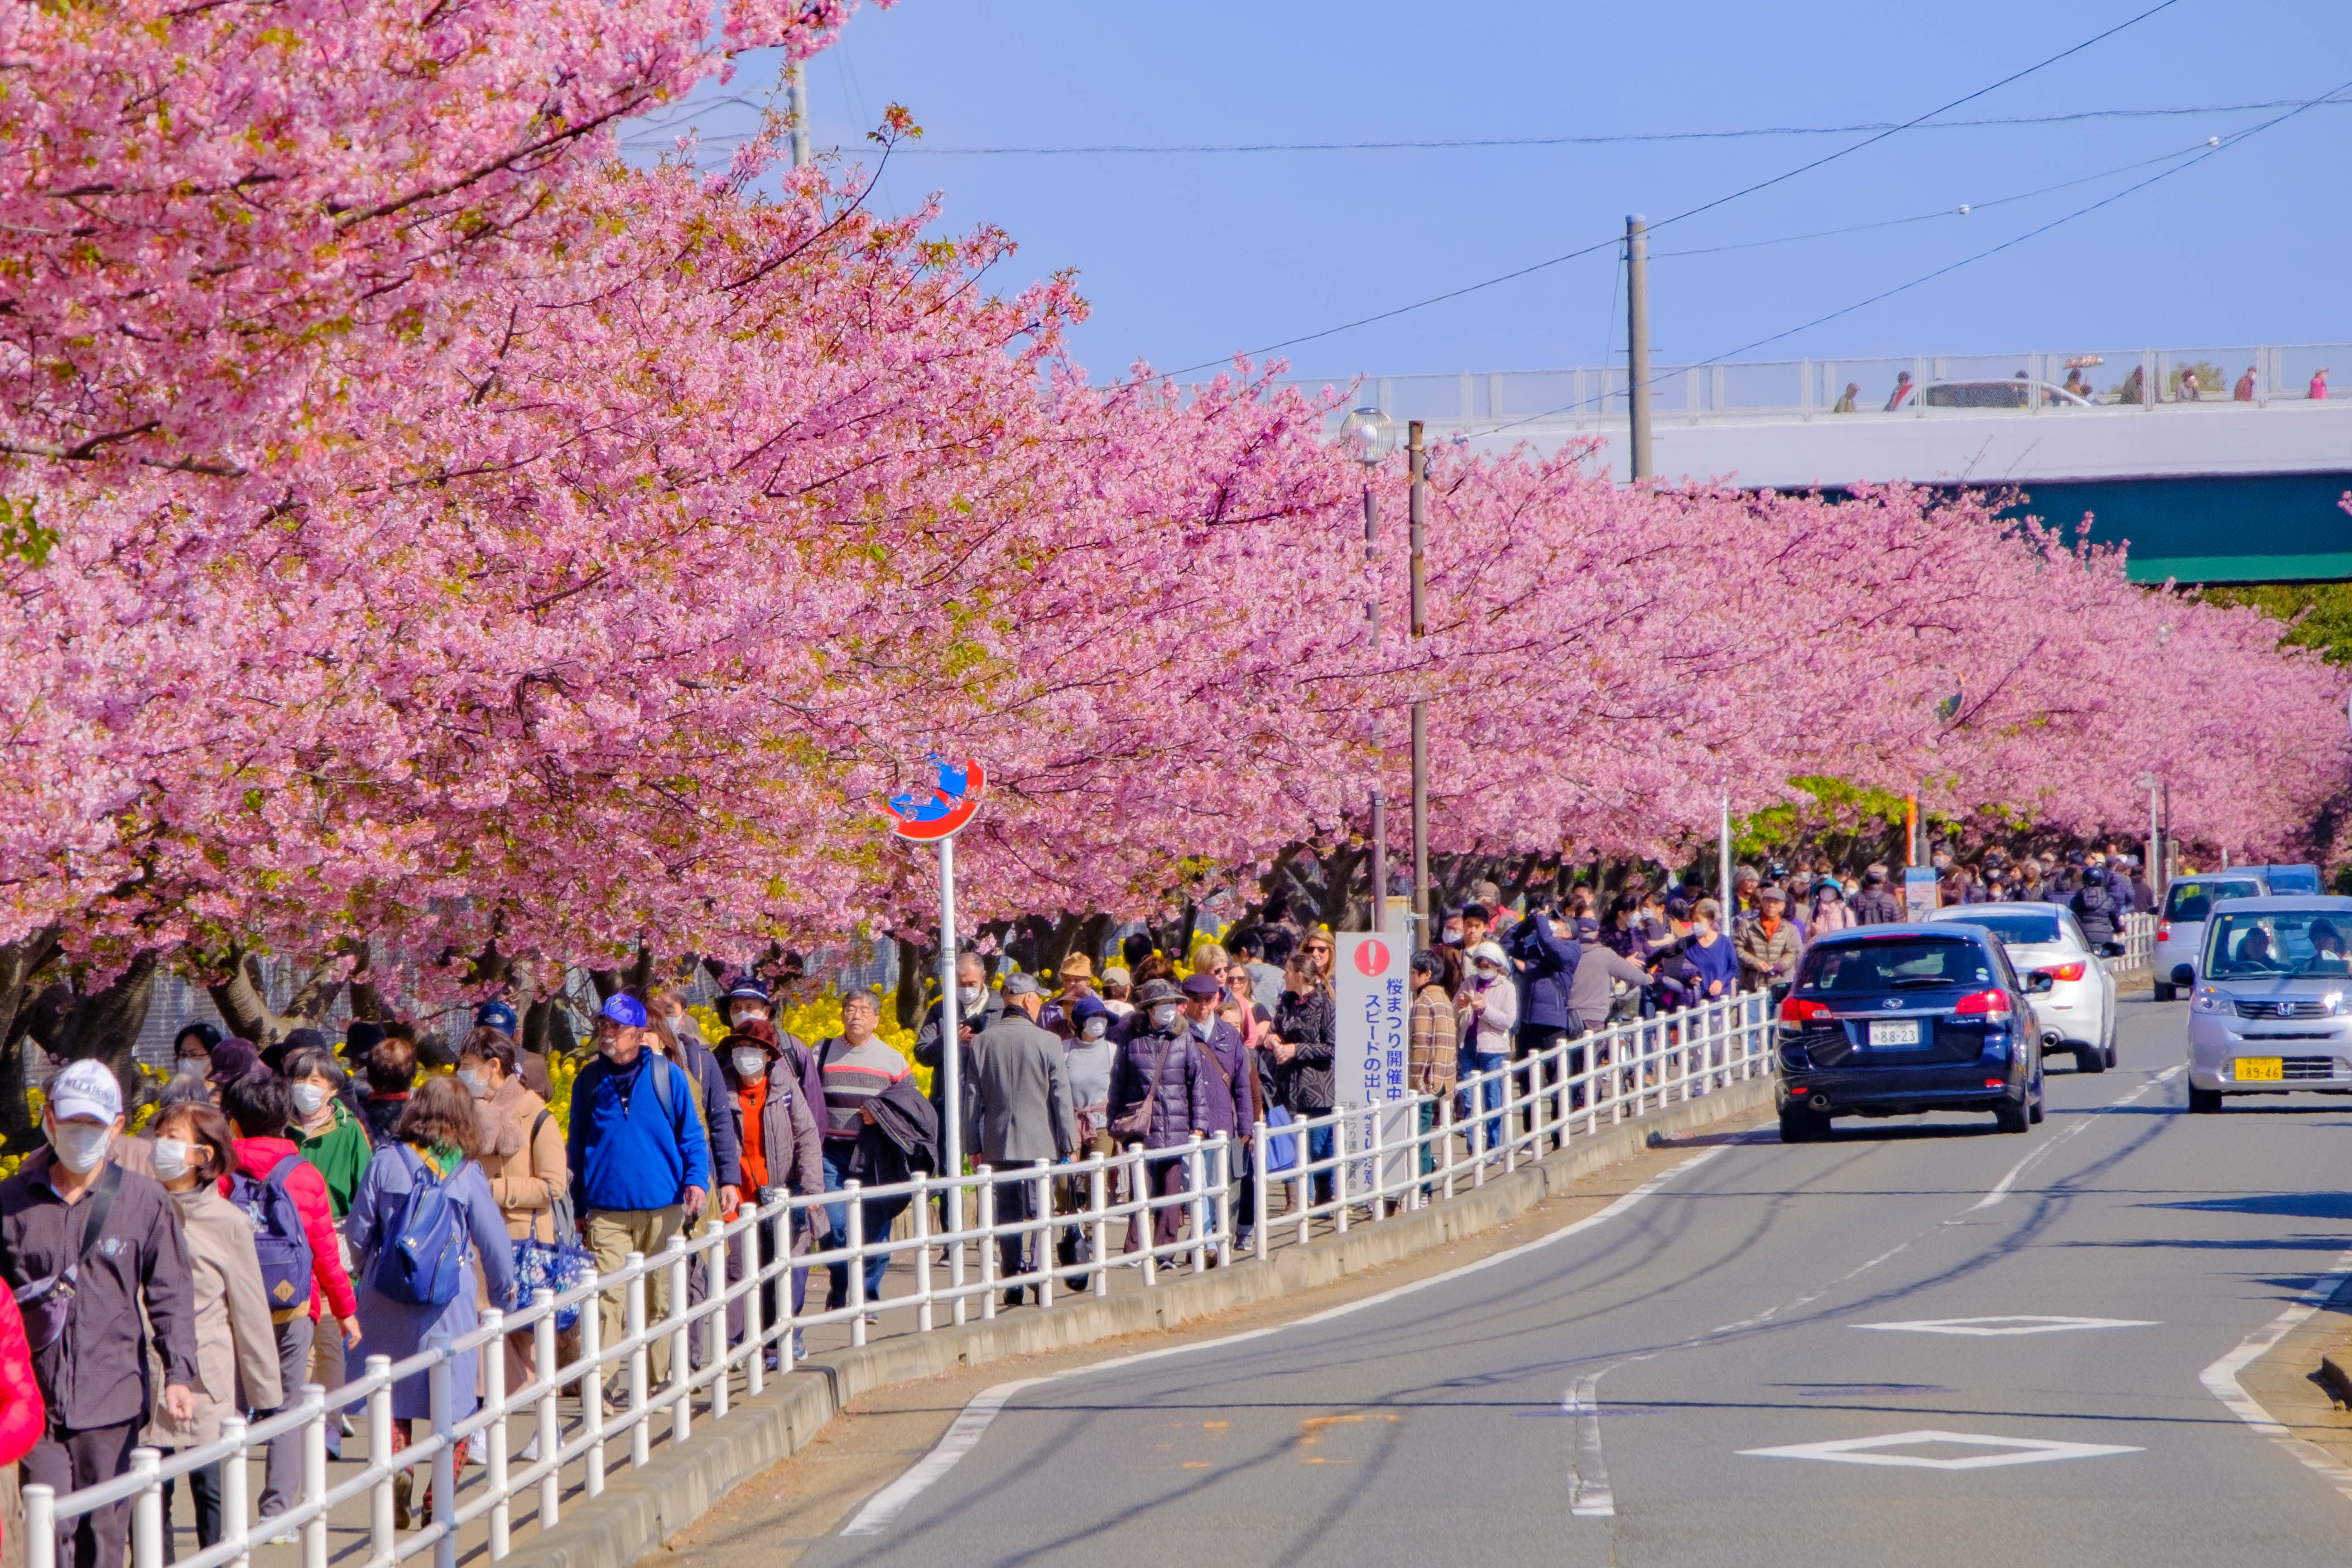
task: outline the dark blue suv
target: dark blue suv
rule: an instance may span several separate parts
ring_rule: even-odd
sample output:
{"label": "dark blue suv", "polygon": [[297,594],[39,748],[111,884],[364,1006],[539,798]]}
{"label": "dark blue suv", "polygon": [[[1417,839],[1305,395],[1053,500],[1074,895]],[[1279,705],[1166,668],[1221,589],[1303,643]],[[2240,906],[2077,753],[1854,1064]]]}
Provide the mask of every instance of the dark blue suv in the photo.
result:
{"label": "dark blue suv", "polygon": [[1939,1110],[1990,1110],[2000,1131],[2021,1133],[2042,1119],[2042,1071],[2037,1030],[2028,995],[2050,983],[2042,976],[2021,982],[1994,932],[1954,921],[1934,924],[1874,926],[1824,935],[1807,949],[1780,1013],[1778,1101],[1782,1142],[1807,1142],[1825,1134],[1835,1115],[1889,1116]]}

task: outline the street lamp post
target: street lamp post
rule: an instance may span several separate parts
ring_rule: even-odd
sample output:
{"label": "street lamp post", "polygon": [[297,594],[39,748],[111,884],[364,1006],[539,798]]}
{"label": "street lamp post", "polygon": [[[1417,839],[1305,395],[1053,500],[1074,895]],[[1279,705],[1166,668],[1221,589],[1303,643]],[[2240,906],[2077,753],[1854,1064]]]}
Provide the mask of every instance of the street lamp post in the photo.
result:
{"label": "street lamp post", "polygon": [[[1353,410],[1340,426],[1343,444],[1367,470],[1363,494],[1367,616],[1370,647],[1376,656],[1381,647],[1376,572],[1378,505],[1370,473],[1395,449],[1394,423],[1378,408],[1367,406]],[[1370,931],[1384,932],[1387,889],[1385,803],[1381,770],[1383,759],[1379,709],[1375,706],[1371,718],[1375,772],[1370,797]]]}
{"label": "street lamp post", "polygon": [[[1412,711],[1412,913],[1420,925],[1410,933],[1413,946],[1424,945],[1433,926],[1429,899],[1426,701],[1416,698]],[[1424,548],[1427,500],[1427,456],[1421,420],[1409,422],[1408,455],[1410,481],[1409,529],[1411,636],[1417,641],[1425,635],[1425,578]]]}

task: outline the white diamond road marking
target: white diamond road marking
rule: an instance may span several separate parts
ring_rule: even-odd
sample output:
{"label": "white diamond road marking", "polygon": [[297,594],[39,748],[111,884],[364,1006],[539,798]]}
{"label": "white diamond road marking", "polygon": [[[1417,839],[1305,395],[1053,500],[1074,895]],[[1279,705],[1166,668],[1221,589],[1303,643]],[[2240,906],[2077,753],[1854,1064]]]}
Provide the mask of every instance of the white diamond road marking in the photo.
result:
{"label": "white diamond road marking", "polygon": [[2083,1330],[2158,1326],[2155,1321],[2046,1315],[2013,1315],[1975,1318],[1862,1323],[1851,1325],[1860,1329],[1972,1336],[2000,1336],[2037,1334]]}
{"label": "white diamond road marking", "polygon": [[[2062,1442],[1928,1430],[1920,1430],[1877,1436],[1738,1451],[1745,1456],[1810,1459],[1842,1463],[1959,1471],[2145,1451],[2136,1447]],[[1992,1451],[1945,1458],[1875,1451],[1931,1444],[1975,1447]]]}

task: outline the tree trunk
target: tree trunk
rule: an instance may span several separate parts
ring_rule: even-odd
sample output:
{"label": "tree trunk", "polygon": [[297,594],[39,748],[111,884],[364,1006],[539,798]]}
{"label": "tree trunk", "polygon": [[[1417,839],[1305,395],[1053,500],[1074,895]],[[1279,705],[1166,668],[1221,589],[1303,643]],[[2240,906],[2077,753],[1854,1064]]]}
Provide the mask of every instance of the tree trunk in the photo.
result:
{"label": "tree trunk", "polygon": [[919,1028],[929,1006],[925,982],[936,969],[936,944],[920,944],[904,936],[895,937],[898,958],[898,984],[893,1006],[898,1026],[910,1031]]}
{"label": "tree trunk", "polygon": [[62,980],[44,989],[31,1009],[30,1036],[51,1058],[62,1061],[94,1059],[104,1062],[123,1089],[126,1110],[142,1100],[142,1080],[136,1069],[136,1046],[150,1008],[154,981],[160,968],[159,954],[151,949],[139,953],[121,976],[100,991],[84,994]]}
{"label": "tree trunk", "polygon": [[60,953],[57,928],[49,928],[17,943],[0,945],[0,1147],[17,1152],[38,1143],[38,1133],[30,1111],[28,1065],[25,1051],[41,973]]}

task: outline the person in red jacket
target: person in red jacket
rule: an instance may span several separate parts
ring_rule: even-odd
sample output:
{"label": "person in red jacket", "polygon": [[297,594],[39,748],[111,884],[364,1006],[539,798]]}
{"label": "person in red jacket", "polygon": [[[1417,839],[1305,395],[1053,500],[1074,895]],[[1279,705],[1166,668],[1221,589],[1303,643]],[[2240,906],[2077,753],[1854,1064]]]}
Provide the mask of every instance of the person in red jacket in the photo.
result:
{"label": "person in red jacket", "polygon": [[[311,1255],[312,1289],[307,1301],[273,1311],[286,1409],[299,1399],[299,1388],[308,1381],[313,1343],[323,1305],[335,1321],[348,1351],[361,1341],[355,1294],[339,1254],[328,1189],[317,1169],[299,1158],[300,1151],[285,1134],[294,1116],[290,1085],[274,1076],[257,1072],[222,1086],[222,1108],[236,1130],[238,1170],[256,1182],[267,1182],[274,1169],[295,1157],[283,1180],[299,1210]],[[264,1521],[284,1511],[296,1500],[300,1479],[300,1433],[298,1428],[269,1442],[259,1514]],[[256,1421],[279,1412],[257,1411]]]}
{"label": "person in red jacket", "polygon": [[46,1431],[46,1407],[36,1377],[23,1321],[11,1290],[0,1289],[0,1467],[15,1467],[29,1453]]}

